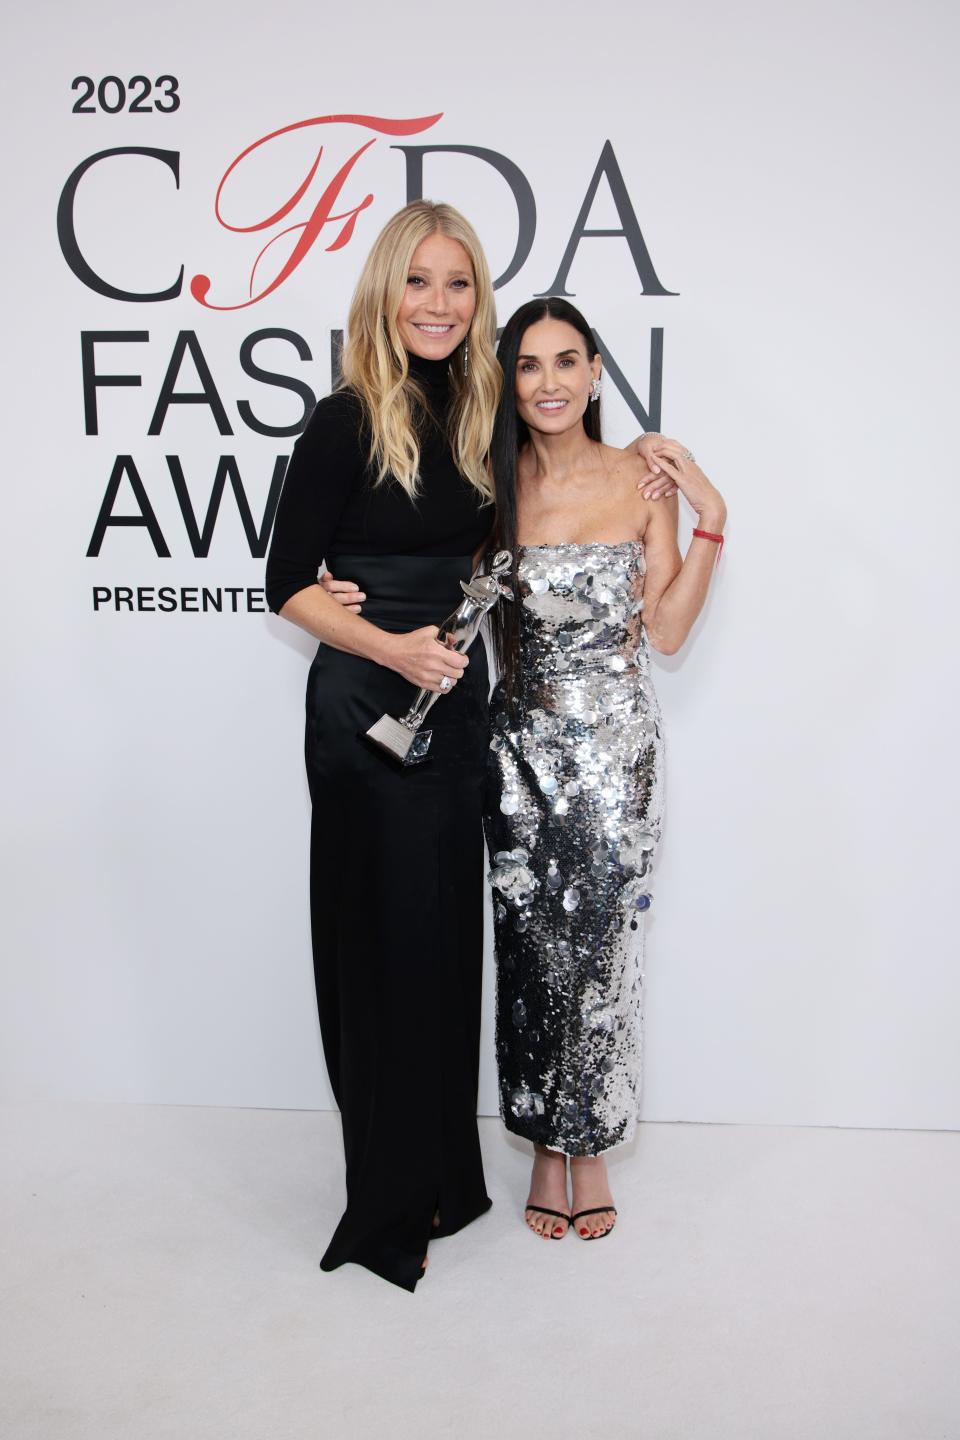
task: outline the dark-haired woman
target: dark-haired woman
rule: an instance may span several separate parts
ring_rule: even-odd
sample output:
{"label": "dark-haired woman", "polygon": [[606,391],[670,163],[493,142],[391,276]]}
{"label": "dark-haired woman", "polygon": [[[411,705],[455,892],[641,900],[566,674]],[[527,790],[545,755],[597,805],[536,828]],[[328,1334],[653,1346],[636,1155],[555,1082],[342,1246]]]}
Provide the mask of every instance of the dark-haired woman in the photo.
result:
{"label": "dark-haired woman", "polygon": [[658,438],[656,462],[699,515],[694,537],[683,561],[677,548],[677,500],[653,504],[643,493],[652,480],[643,458],[602,444],[599,420],[601,362],[588,324],[568,302],[549,298],[524,305],[506,324],[497,354],[505,375],[493,449],[497,510],[496,546],[516,556],[517,606],[502,606],[497,622],[502,678],[493,698],[486,829],[492,864],[498,980],[496,1033],[501,1109],[506,1126],[536,1146],[526,1222],[543,1237],[563,1238],[571,1219],[582,1239],[598,1239],[612,1230],[615,1214],[603,1153],[630,1138],[636,1124],[641,1076],[643,927],[663,811],[662,720],[650,676],[648,644],[670,655],[684,643],[707,595],[727,512],[722,498],[682,444]]}

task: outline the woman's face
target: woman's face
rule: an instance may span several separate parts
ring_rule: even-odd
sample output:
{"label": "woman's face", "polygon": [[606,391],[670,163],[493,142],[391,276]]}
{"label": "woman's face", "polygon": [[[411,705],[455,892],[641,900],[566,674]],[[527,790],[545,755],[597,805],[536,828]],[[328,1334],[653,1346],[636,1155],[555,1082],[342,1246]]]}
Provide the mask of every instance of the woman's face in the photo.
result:
{"label": "woman's face", "polygon": [[601,364],[599,356],[588,359],[584,340],[577,329],[565,321],[547,317],[530,326],[523,334],[518,355],[515,385],[517,411],[529,428],[546,434],[563,432],[580,423],[589,402],[592,383],[600,374]]}
{"label": "woman's face", "polygon": [[463,245],[442,233],[435,233],[421,242],[414,251],[403,298],[397,316],[397,323],[402,342],[408,352],[425,359],[441,360],[448,357],[467,335],[476,307],[476,287],[471,261]]}

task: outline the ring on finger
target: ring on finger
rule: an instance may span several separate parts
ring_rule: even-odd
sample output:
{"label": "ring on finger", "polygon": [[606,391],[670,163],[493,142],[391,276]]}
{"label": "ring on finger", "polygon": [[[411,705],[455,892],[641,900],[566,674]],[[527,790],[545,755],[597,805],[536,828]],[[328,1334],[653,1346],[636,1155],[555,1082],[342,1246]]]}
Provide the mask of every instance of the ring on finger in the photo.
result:
{"label": "ring on finger", "polygon": [[682,459],[693,462],[695,459],[694,453],[688,449],[684,449]]}
{"label": "ring on finger", "polygon": [[440,681],[439,687],[442,692],[448,691],[451,687],[452,682],[450,676],[444,675]]}

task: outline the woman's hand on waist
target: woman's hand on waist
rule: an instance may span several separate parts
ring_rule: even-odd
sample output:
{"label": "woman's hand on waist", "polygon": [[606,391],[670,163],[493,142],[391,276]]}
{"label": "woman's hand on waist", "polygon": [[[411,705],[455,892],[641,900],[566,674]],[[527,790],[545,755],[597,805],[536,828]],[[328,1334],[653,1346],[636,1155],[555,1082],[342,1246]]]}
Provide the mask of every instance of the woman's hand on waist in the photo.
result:
{"label": "woman's hand on waist", "polygon": [[437,640],[438,626],[428,626],[409,632],[383,635],[383,658],[381,662],[418,687],[439,694],[448,692],[461,677],[469,662],[467,656],[446,647]]}
{"label": "woman's hand on waist", "polygon": [[340,604],[353,613],[361,614],[362,606],[361,602],[367,598],[354,582],[337,580],[327,571],[322,577],[320,583],[325,592]]}
{"label": "woman's hand on waist", "polygon": [[[447,648],[435,639],[439,632],[437,626],[428,626],[414,631],[397,634],[381,631],[379,636],[377,662],[395,671],[418,687],[440,694],[449,692],[457,682],[469,662],[466,656]],[[360,615],[365,595],[353,581],[337,580],[328,570],[319,581],[324,592],[346,610]]]}

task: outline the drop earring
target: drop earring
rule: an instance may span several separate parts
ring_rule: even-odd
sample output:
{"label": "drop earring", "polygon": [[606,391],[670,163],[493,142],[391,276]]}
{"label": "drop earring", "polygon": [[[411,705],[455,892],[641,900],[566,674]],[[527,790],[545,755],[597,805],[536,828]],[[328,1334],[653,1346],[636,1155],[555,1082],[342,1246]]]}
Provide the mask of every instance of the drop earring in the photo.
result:
{"label": "drop earring", "polygon": [[469,373],[469,337],[467,337],[464,342],[463,357],[463,371],[464,377],[467,377]]}
{"label": "drop earring", "polygon": [[591,386],[590,399],[591,402],[595,402],[599,400],[601,392],[601,379],[597,377],[593,379]]}

